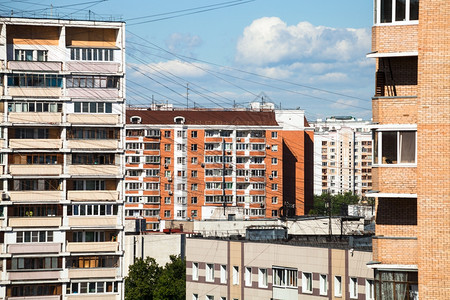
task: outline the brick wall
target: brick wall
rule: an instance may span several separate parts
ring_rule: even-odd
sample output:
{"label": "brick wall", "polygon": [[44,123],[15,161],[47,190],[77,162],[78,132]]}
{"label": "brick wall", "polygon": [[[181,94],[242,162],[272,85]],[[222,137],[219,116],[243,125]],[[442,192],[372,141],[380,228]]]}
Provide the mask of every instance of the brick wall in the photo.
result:
{"label": "brick wall", "polygon": [[450,293],[450,169],[450,37],[450,2],[446,0],[421,0],[420,4],[419,39],[419,55],[418,82],[419,86],[418,95],[418,206],[419,280],[419,291],[421,299],[446,299]]}
{"label": "brick wall", "polygon": [[399,264],[416,265],[418,260],[418,246],[417,240],[413,239],[384,239],[378,238],[380,239],[373,239],[373,257],[374,261],[379,261],[385,264]]}
{"label": "brick wall", "polygon": [[384,124],[415,124],[417,121],[417,98],[405,98],[397,97],[395,98],[374,98],[372,102],[373,122]]}
{"label": "brick wall", "polygon": [[378,51],[379,53],[394,52],[406,52],[417,51],[417,25],[410,25],[406,26],[374,26],[372,29],[372,51]]}
{"label": "brick wall", "polygon": [[417,168],[411,167],[372,167],[373,183],[373,189],[385,193],[398,193],[413,194],[417,193]]}

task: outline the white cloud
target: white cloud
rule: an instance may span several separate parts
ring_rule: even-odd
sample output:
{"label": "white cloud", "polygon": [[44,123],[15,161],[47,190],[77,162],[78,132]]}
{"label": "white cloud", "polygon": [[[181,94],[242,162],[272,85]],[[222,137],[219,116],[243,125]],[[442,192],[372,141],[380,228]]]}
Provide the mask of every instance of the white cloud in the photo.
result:
{"label": "white cloud", "polygon": [[189,54],[193,54],[191,53],[194,48],[199,47],[202,43],[202,42],[201,38],[197,35],[186,34],[178,33],[172,33],[166,41],[166,45],[169,50],[176,53],[181,54],[181,53],[185,54]]}
{"label": "white cloud", "polygon": [[296,25],[289,26],[277,17],[263,17],[252,22],[249,26],[245,28],[242,35],[238,41],[236,59],[240,63],[261,66],[269,64],[289,64],[299,60],[318,61],[348,61],[362,56],[369,51],[371,38],[369,30],[348,28],[348,29],[333,28],[322,26],[314,26],[308,22],[301,22]]}
{"label": "white cloud", "polygon": [[[197,63],[189,63],[178,60],[172,60],[163,62],[152,63],[145,65],[133,65],[134,68],[138,68],[142,72],[146,74],[153,74],[157,73],[166,75],[171,77],[170,73],[176,76],[190,78],[194,77],[198,78],[203,76],[208,73],[204,70],[208,70],[209,66],[205,64]],[[139,76],[143,76],[138,72],[134,72],[134,75]]]}

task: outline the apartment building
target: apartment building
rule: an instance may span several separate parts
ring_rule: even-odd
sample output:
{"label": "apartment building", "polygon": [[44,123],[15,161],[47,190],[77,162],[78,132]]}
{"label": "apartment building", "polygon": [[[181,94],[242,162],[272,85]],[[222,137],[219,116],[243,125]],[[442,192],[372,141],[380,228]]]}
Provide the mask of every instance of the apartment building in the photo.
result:
{"label": "apartment building", "polygon": [[[276,228],[269,233],[264,229],[255,229],[255,234],[250,234],[244,239],[187,238],[186,245],[186,298],[195,300],[228,299],[250,300],[255,299],[275,299],[282,300],[305,299],[374,299],[374,292],[373,271],[363,266],[373,258],[369,247],[360,246],[353,240],[353,246],[349,247],[349,239],[341,240],[337,238],[329,242],[323,237],[316,236],[286,239],[281,235],[281,240],[277,239],[282,230]],[[276,239],[269,241],[257,241],[258,237],[265,239],[267,234]]]}
{"label": "apartment building", "polygon": [[81,21],[53,19],[0,18],[0,111],[2,116],[0,127],[1,199],[0,238],[1,264],[0,299],[81,299],[122,299],[123,215],[123,158],[125,107],[124,22]]}
{"label": "apartment building", "polygon": [[147,230],[162,230],[170,226],[165,223],[174,220],[240,219],[270,218],[291,215],[302,215],[309,210],[312,203],[312,136],[302,110],[235,110],[191,109],[187,110],[139,109],[127,109],[126,144],[126,219],[145,219]]}
{"label": "apartment building", "polygon": [[376,88],[373,100],[373,123],[374,150],[373,161],[373,192],[371,196],[376,197],[376,236],[374,240],[374,263],[370,265],[375,271],[376,299],[447,299],[450,294],[450,253],[449,248],[450,234],[449,185],[450,133],[450,106],[448,88],[450,73],[449,56],[450,2],[442,0],[425,0],[385,1],[377,0],[375,4],[375,23],[372,30],[372,52],[368,56],[376,59]]}
{"label": "apartment building", "polygon": [[332,194],[342,194],[348,192],[362,196],[369,190],[372,190],[372,176],[371,172],[372,158],[372,140],[371,131],[369,126],[371,122],[349,116],[335,116],[327,118],[324,122],[321,118],[310,124],[314,129],[314,194],[318,195],[329,192]]}

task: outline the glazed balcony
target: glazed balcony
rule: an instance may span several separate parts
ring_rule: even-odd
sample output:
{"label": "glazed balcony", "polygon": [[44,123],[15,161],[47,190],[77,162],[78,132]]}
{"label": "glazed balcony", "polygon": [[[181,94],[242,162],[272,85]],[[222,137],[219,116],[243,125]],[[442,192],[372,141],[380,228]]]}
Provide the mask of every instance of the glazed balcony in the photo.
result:
{"label": "glazed balcony", "polygon": [[62,113],[52,113],[42,112],[38,113],[28,112],[10,112],[8,115],[8,119],[10,123],[15,124],[28,124],[26,123],[33,124],[35,123],[40,124],[60,124],[62,121]]}
{"label": "glazed balcony", "polygon": [[119,192],[115,190],[89,190],[87,191],[69,191],[67,192],[67,196],[68,200],[73,201],[94,201],[92,202],[101,201],[115,201],[119,200]]}
{"label": "glazed balcony", "polygon": [[97,278],[109,278],[113,277],[120,276],[119,272],[120,268],[81,268],[79,269],[69,269],[69,278],[71,279],[84,278],[90,278],[88,279]]}
{"label": "glazed balcony", "polygon": [[24,165],[17,164],[17,165],[9,165],[9,171],[12,176],[60,176],[62,173],[62,165],[54,165],[50,164],[40,165],[36,164]]}
{"label": "glazed balcony", "polygon": [[88,228],[107,227],[115,227],[118,225],[120,225],[117,216],[72,216],[67,218],[70,220],[68,220],[69,226],[74,227],[84,227]]}
{"label": "glazed balcony", "polygon": [[14,97],[31,97],[36,98],[34,97],[45,98],[58,98],[62,96],[62,89],[59,87],[8,87],[8,95]]}
{"label": "glazed balcony", "polygon": [[70,175],[79,176],[121,176],[120,167],[121,166],[111,165],[69,165],[68,168],[68,172]]}
{"label": "glazed balcony", "polygon": [[19,254],[40,253],[59,253],[61,250],[62,243],[21,243],[19,244],[12,244],[8,245],[8,253],[15,254]]}
{"label": "glazed balcony", "polygon": [[9,142],[9,147],[13,149],[33,149],[31,150],[40,149],[59,149],[62,147],[62,143],[61,139],[10,139]]}
{"label": "glazed balcony", "polygon": [[[15,281],[19,281],[34,280],[32,281],[41,280],[56,280],[60,279],[60,271],[56,270],[33,270],[31,271],[23,271],[17,272],[9,271],[8,274],[8,280]],[[39,299],[43,299],[40,296]],[[21,298],[24,299],[29,299],[27,298]]]}
{"label": "glazed balcony", "polygon": [[92,99],[115,99],[119,97],[120,97],[120,91],[116,88],[68,88],[66,91],[66,96],[73,98],[87,99],[91,98]]}
{"label": "glazed balcony", "polygon": [[38,203],[40,202],[53,201],[57,202],[62,200],[64,199],[62,191],[11,191],[7,193],[9,193],[10,199],[13,202],[30,202],[30,201]]}
{"label": "glazed balcony", "polygon": [[21,71],[48,71],[57,72],[62,71],[62,62],[50,61],[8,61],[8,69],[10,70]]}
{"label": "glazed balcony", "polygon": [[60,217],[9,217],[8,222],[8,226],[11,227],[25,227],[29,228],[38,227],[57,227],[61,226],[62,222],[62,218]]}
{"label": "glazed balcony", "polygon": [[76,124],[88,124],[109,125],[116,125],[120,123],[120,119],[118,114],[68,114],[67,116],[67,120],[69,123]]}
{"label": "glazed balcony", "polygon": [[118,247],[119,243],[117,242],[68,242],[67,244],[66,251],[69,252],[88,252],[86,253],[93,252],[114,252],[118,251]]}
{"label": "glazed balcony", "polygon": [[91,62],[76,61],[72,62],[67,62],[66,65],[66,70],[70,72],[90,72],[103,74],[108,73],[116,73],[120,72],[120,65],[119,63],[111,62]]}
{"label": "glazed balcony", "polygon": [[81,139],[77,140],[73,139],[75,140],[69,140],[68,143],[68,147],[71,149],[109,149],[114,150],[119,148],[119,141],[115,139]]}

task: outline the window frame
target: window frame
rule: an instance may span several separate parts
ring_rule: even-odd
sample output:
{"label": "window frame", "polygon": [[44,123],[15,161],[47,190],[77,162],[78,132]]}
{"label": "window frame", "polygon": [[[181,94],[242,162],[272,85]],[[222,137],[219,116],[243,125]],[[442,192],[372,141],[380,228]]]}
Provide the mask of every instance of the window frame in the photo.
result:
{"label": "window frame", "polygon": [[[405,129],[393,130],[381,130],[379,129],[373,132],[373,136],[374,144],[372,148],[373,153],[372,158],[372,166],[395,167],[406,167],[410,166],[413,167],[417,166],[417,130],[409,130]],[[396,132],[396,163],[389,163],[383,162],[383,133],[387,133],[390,132]],[[414,162],[402,163],[401,161],[402,157],[401,154],[401,150],[402,144],[400,143],[401,139],[401,134],[406,132],[414,132]]]}
{"label": "window frame", "polygon": [[302,272],[302,293],[312,294],[313,290],[313,282],[312,273],[310,272]]}

